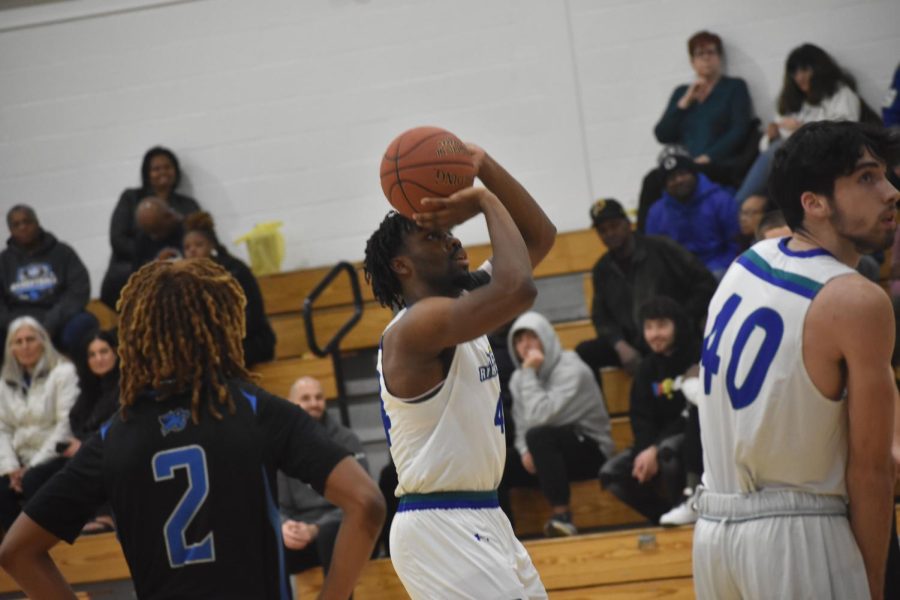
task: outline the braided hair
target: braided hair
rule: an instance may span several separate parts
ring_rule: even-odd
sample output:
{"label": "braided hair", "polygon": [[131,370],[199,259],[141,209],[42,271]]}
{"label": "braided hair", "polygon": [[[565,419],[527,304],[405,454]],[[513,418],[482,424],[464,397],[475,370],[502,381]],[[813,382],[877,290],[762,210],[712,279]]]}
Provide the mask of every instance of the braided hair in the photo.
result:
{"label": "braided hair", "polygon": [[185,234],[194,232],[203,236],[208,240],[218,254],[229,258],[230,254],[225,246],[220,242],[216,233],[214,221],[210,213],[203,211],[199,211],[186,216],[183,223]]}
{"label": "braided hair", "polygon": [[203,399],[214,418],[222,419],[219,407],[224,406],[231,415],[236,408],[226,383],[230,378],[254,379],[245,367],[242,340],[245,334],[245,296],[237,281],[215,262],[206,258],[175,261],[154,261],[144,266],[131,277],[123,290],[117,307],[120,313],[119,348],[121,370],[120,393],[123,410],[132,405],[140,391],[148,387],[160,392],[163,397],[190,390],[192,419],[199,423],[200,405]]}
{"label": "braided hair", "polygon": [[390,262],[399,252],[404,245],[406,235],[415,230],[417,226],[414,222],[395,211],[390,211],[366,243],[364,266],[365,279],[371,285],[374,296],[382,306],[400,309],[406,305],[402,295],[402,287],[399,280],[391,267]]}

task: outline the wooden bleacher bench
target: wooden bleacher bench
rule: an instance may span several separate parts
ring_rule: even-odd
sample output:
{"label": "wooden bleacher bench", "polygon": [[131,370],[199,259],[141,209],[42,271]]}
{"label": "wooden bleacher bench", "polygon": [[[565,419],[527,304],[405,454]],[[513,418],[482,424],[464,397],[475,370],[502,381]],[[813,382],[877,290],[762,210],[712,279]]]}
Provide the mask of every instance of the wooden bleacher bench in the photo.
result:
{"label": "wooden bleacher bench", "polygon": [[[693,529],[689,527],[667,530],[655,528],[603,534],[585,535],[562,539],[532,541],[524,543],[551,597],[580,598],[597,597],[648,598],[658,591],[671,590],[683,595],[672,596],[678,598],[692,598],[691,559]],[[354,592],[354,598],[358,600],[383,600],[408,598],[389,560],[381,559],[370,562]],[[322,569],[314,569],[295,576],[297,598],[312,598],[322,586]],[[654,543],[642,548],[639,543],[641,536],[652,536]]]}

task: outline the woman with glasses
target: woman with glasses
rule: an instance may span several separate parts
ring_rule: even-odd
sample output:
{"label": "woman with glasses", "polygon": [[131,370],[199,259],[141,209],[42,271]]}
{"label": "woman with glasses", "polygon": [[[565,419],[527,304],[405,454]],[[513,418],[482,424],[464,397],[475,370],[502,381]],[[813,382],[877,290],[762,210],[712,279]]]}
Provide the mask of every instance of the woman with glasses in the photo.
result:
{"label": "woman with glasses", "polygon": [[[753,117],[751,101],[746,83],[741,79],[724,75],[722,40],[717,34],[702,30],[688,40],[690,62],[695,75],[693,81],[679,86],[673,92],[661,118],[655,127],[654,133],[660,144],[684,146],[704,174],[718,183],[731,185],[735,171],[739,166],[748,137],[753,131],[752,125]],[[656,168],[644,178],[639,205],[638,226],[642,231],[650,205],[660,198],[663,183],[661,174]]]}
{"label": "woman with glasses", "polygon": [[69,422],[69,413],[79,392],[76,368],[55,350],[46,331],[35,319],[25,316],[12,321],[8,330],[0,380],[0,524],[6,531],[19,514],[21,502],[29,498],[69,460],[62,453],[68,448],[72,435]]}

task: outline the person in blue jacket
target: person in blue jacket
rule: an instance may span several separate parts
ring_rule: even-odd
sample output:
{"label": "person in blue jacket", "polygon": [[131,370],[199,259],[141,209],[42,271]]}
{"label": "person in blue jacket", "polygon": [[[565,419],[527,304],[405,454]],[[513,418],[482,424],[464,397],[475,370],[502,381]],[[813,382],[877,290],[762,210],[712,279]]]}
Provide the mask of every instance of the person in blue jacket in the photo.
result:
{"label": "person in blue jacket", "polygon": [[738,209],[732,194],[697,171],[695,163],[684,149],[677,147],[667,147],[660,156],[659,167],[664,176],[664,191],[660,200],[651,207],[648,215],[646,234],[667,236],[680,244],[695,255],[719,279],[737,255],[739,230]]}

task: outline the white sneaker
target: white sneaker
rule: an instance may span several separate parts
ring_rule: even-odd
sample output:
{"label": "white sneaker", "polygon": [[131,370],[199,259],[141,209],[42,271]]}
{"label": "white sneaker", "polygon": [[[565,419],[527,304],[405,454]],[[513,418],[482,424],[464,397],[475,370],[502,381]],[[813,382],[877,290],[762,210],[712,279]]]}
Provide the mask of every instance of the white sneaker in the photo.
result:
{"label": "white sneaker", "polygon": [[667,512],[660,519],[659,524],[664,527],[671,527],[696,523],[698,515],[694,508],[694,504],[695,498],[692,490],[685,490],[687,498],[684,502]]}

